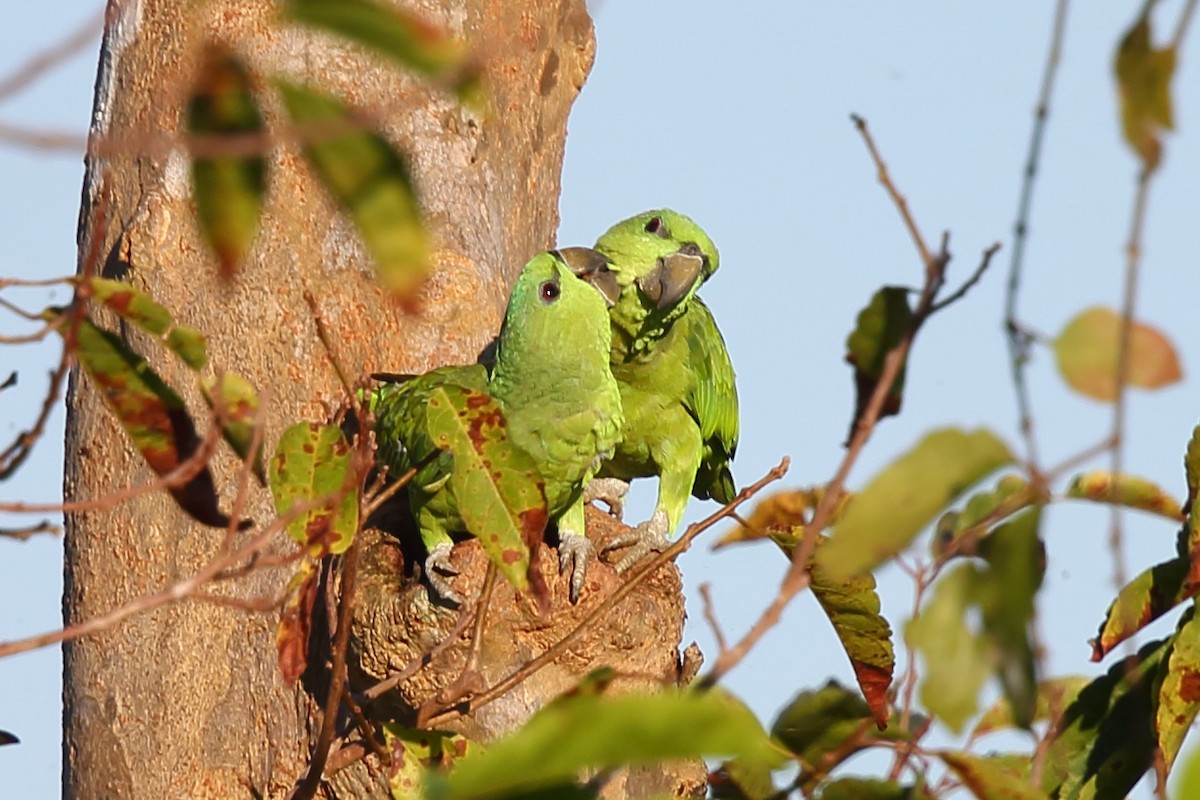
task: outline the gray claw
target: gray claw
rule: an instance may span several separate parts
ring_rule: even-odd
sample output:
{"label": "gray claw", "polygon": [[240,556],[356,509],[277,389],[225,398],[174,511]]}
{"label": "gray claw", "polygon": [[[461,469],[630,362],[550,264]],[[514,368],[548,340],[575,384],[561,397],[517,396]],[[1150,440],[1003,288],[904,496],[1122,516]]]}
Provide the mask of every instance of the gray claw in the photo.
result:
{"label": "gray claw", "polygon": [[586,576],[588,563],[596,556],[595,547],[585,535],[567,531],[560,531],[559,554],[559,570],[560,574],[571,571],[569,597],[572,604],[577,603],[582,591]]}
{"label": "gray claw", "polygon": [[599,499],[608,506],[610,514],[618,520],[622,519],[623,511],[623,500],[629,489],[629,482],[616,478],[595,478],[588,483],[584,490],[584,502],[589,504]]}
{"label": "gray claw", "polygon": [[430,552],[424,563],[426,576],[434,595],[431,599],[436,601],[440,599],[456,605],[461,605],[464,601],[453,589],[447,577],[452,577],[460,574],[450,563],[449,557],[452,550],[452,543],[442,543],[435,546]]}
{"label": "gray claw", "polygon": [[644,522],[635,527],[631,533],[611,541],[604,547],[603,553],[626,547],[630,548],[615,565],[614,569],[619,574],[626,571],[645,555],[652,551],[658,552],[664,549],[669,543],[667,536],[668,530],[668,522],[665,512],[656,510],[650,520]]}

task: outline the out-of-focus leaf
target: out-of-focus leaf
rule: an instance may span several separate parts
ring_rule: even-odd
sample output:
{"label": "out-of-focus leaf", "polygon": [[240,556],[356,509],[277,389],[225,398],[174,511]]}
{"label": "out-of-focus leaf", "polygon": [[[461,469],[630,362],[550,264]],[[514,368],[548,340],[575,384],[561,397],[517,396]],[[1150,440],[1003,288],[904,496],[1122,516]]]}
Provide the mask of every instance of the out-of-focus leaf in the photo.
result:
{"label": "out-of-focus leaf", "polygon": [[350,215],[375,263],[379,280],[404,304],[415,307],[415,295],[429,273],[428,238],[406,160],[379,134],[367,129],[361,120],[337,100],[307,87],[279,79],[277,83],[289,115],[300,131],[305,156],[325,187]]}
{"label": "out-of-focus leaf", "polygon": [[271,465],[269,483],[277,511],[281,516],[289,514],[295,505],[315,504],[286,523],[286,531],[293,540],[306,547],[312,556],[319,557],[328,553],[339,554],[349,548],[357,531],[359,511],[359,486],[353,475],[352,452],[343,432],[336,426],[302,422],[288,427],[280,437]]}
{"label": "out-of-focus leaf", "polygon": [[964,533],[975,529],[986,521],[993,525],[1037,500],[1028,481],[1020,475],[1009,474],[1001,477],[993,489],[972,494],[960,510],[946,512],[938,521],[931,544],[931,550],[935,556],[941,556],[949,552]]}
{"label": "out-of-focus leaf", "polygon": [[[1035,712],[1032,722],[1045,721],[1062,712],[1075,698],[1081,689],[1090,682],[1090,678],[1082,676],[1067,676],[1041,681],[1038,686]],[[977,737],[993,732],[1018,727],[1013,712],[1013,707],[1007,697],[1001,697],[982,716],[973,730],[973,737]]]}
{"label": "out-of-focus leaf", "polygon": [[460,734],[451,732],[409,728],[396,723],[385,723],[381,726],[386,748],[391,754],[391,765],[387,768],[390,793],[393,800],[427,800],[423,788],[426,771],[430,769],[449,769],[460,759],[480,750],[478,745]]}
{"label": "out-of-focus leaf", "polygon": [[707,777],[710,797],[714,800],[766,800],[776,796],[777,790],[773,782],[771,766],[759,760],[731,759],[709,773]]}
{"label": "out-of-focus leaf", "polygon": [[125,282],[98,277],[87,279],[92,298],[118,314],[122,318],[154,337],[175,353],[193,370],[200,370],[208,363],[206,340],[203,334],[193,328],[175,325],[170,312],[147,294]]}
{"label": "out-of-focus leaf", "polygon": [[1152,43],[1149,14],[1144,10],[1138,20],[1124,35],[1117,49],[1114,65],[1120,100],[1120,112],[1122,132],[1126,140],[1141,160],[1145,169],[1153,170],[1161,159],[1161,129],[1173,129],[1173,118],[1170,85],[1175,72],[1176,54],[1174,47],[1155,49]]}
{"label": "out-of-focus leaf", "polygon": [[[858,315],[855,329],[848,335],[845,360],[854,367],[856,395],[855,411],[851,422],[848,438],[852,436],[879,382],[887,354],[902,341],[912,325],[912,312],[908,303],[909,290],[902,287],[884,286],[876,292],[869,303]],[[901,409],[906,365],[902,365],[880,412],[880,418],[898,414]]]}
{"label": "out-of-focus leaf", "polygon": [[209,43],[201,55],[200,66],[188,105],[188,131],[199,145],[202,136],[204,147],[194,145],[192,165],[193,187],[201,230],[218,257],[221,276],[229,280],[236,275],[257,233],[266,189],[267,171],[264,144],[248,148],[242,142],[250,142],[265,129],[247,68],[234,54],[222,46]]}
{"label": "out-of-focus leaf", "polygon": [[[1105,307],[1094,307],[1081,312],[1068,323],[1053,345],[1059,371],[1072,389],[1096,400],[1111,402],[1117,398],[1117,365],[1120,343],[1121,315]],[[1129,349],[1127,356],[1127,381],[1129,385],[1147,389],[1156,389],[1179,381],[1182,375],[1175,349],[1168,338],[1158,330],[1146,324],[1134,321],[1131,325]]]}
{"label": "out-of-focus leaf", "polygon": [[1182,744],[1200,708],[1200,624],[1193,607],[1187,610],[1180,620],[1158,693],[1155,729],[1157,733],[1159,747],[1168,770],[1172,767]]}
{"label": "out-of-focus leaf", "polygon": [[970,432],[949,428],[931,432],[909,451],[878,474],[865,489],[857,494],[837,526],[830,542],[816,556],[834,580],[871,570],[907,548],[919,531],[929,523],[939,511],[986,475],[1012,461],[1012,455],[1002,441],[986,430]]}
{"label": "out-of-focus leaf", "polygon": [[1028,629],[1035,613],[1035,596],[1041,585],[1045,568],[1045,550],[1039,535],[1040,506],[1024,512],[998,527],[981,542],[979,550],[988,567],[981,575],[973,590],[973,596],[981,612],[984,633],[992,645],[997,674],[1006,698],[1010,701],[1016,723],[1027,730],[1033,722],[1037,701],[1037,681],[1034,652]]}
{"label": "out-of-focus leaf", "polygon": [[818,796],[820,800],[932,800],[932,796],[924,786],[907,786],[891,781],[873,778],[849,777],[831,781],[823,785]]}
{"label": "out-of-focus leaf", "polygon": [[1200,748],[1196,748],[1182,766],[1172,772],[1174,790],[1169,793],[1169,797],[1179,800],[1185,800],[1200,797]]}
{"label": "out-of-focus leaf", "polygon": [[4,730],[0,730],[0,746],[6,745],[17,744],[21,741],[19,739],[16,735]]}
{"label": "out-of-focus leaf", "polygon": [[881,606],[874,577],[868,573],[841,580],[832,580],[819,562],[813,561],[810,571],[811,579],[810,588],[832,625],[853,667],[856,678],[877,725],[882,729],[887,724],[889,712],[887,694],[894,674],[895,662],[890,626],[881,613]]}
{"label": "out-of-focus leaf", "polygon": [[[780,712],[772,727],[772,736],[812,769],[825,773],[839,762],[861,749],[879,741],[895,741],[909,739],[912,733],[894,726],[883,732],[876,730],[874,715],[862,697],[833,680],[820,689],[802,691]],[[834,755],[836,760],[827,763]]]}
{"label": "out-of-focus leaf", "polygon": [[317,594],[317,585],[319,562],[306,555],[289,581],[276,633],[276,643],[279,665],[285,683],[290,686],[302,675],[306,667],[312,621],[312,612]]}
{"label": "out-of-focus leaf", "polygon": [[[76,334],[76,358],[98,387],[103,401],[120,423],[132,442],[156,475],[161,477],[169,474],[196,453],[200,443],[194,424],[181,398],[160,377],[143,358],[134,352],[116,335],[94,324],[86,316],[80,319]],[[167,490],[183,510],[199,522],[212,527],[226,527],[231,520],[220,511],[214,481],[207,465],[203,465],[195,475],[182,485]]]}
{"label": "out-of-focus leaf", "polygon": [[1098,800],[1124,798],[1153,763],[1155,747],[1155,687],[1161,665],[1169,649],[1170,639],[1145,644],[1134,658],[1113,665],[1106,674],[1096,679],[1083,689],[1064,714],[1057,733],[1047,751],[1042,773],[1042,789],[1056,798],[1094,798]]}
{"label": "out-of-focus leaf", "polygon": [[1107,611],[1100,627],[1098,637],[1092,640],[1092,661],[1099,661],[1116,646],[1180,603],[1194,595],[1199,587],[1187,582],[1191,562],[1183,557],[1156,565],[1144,571],[1123,587]]}
{"label": "out-of-focus leaf", "polygon": [[778,763],[781,757],[752,713],[744,705],[719,690],[700,692],[665,692],[648,695],[579,694],[547,705],[516,732],[461,760],[447,779],[444,800],[507,796],[518,789],[531,790],[572,779],[583,770],[608,768],[628,764],[650,764],[665,760],[730,755]]}
{"label": "out-of-focus leaf", "polygon": [[1200,491],[1200,424],[1194,428],[1185,453],[1184,463],[1188,489],[1188,499],[1187,506],[1192,507],[1194,499]]}
{"label": "out-of-focus leaf", "polygon": [[1066,497],[1115,504],[1148,512],[1179,522],[1184,520],[1182,509],[1176,500],[1167,492],[1150,480],[1135,475],[1120,475],[1115,478],[1110,471],[1097,470],[1074,477],[1065,494]]}
{"label": "out-of-focus leaf", "polygon": [[990,672],[987,642],[968,627],[965,616],[971,603],[974,582],[979,579],[976,567],[970,563],[964,563],[946,574],[935,584],[932,597],[906,627],[905,637],[910,646],[921,653],[925,666],[921,674],[919,694],[922,705],[957,733],[977,711],[979,694]]}
{"label": "out-of-focus leaf", "polygon": [[[253,442],[255,430],[255,422],[259,406],[259,398],[252,384],[240,376],[228,371],[217,377],[203,380],[201,385],[203,397],[211,410],[220,410],[218,415],[224,439],[241,459],[246,460]],[[256,477],[263,486],[267,485],[263,456],[263,449],[261,439],[250,462]]]}
{"label": "out-of-focus leaf", "polygon": [[1044,792],[1028,783],[1028,776],[1015,769],[1010,762],[977,756],[958,751],[945,750],[936,753],[958,777],[978,800],[1049,800]]}
{"label": "out-of-focus leaf", "polygon": [[[825,496],[825,487],[819,486],[805,489],[784,490],[770,495],[759,501],[746,519],[747,526],[739,524],[719,539],[711,549],[716,550],[731,544],[773,537],[774,532],[787,531],[795,535],[797,539],[802,536],[806,525]],[[852,499],[852,495],[844,491],[837,501],[830,516],[829,526],[836,524]]]}
{"label": "out-of-focus leaf", "polygon": [[371,49],[404,67],[452,89],[463,102],[478,109],[484,99],[479,71],[469,62],[467,48],[462,41],[405,9],[387,6],[368,0],[286,0],[285,11],[290,18],[301,23],[332,32]]}

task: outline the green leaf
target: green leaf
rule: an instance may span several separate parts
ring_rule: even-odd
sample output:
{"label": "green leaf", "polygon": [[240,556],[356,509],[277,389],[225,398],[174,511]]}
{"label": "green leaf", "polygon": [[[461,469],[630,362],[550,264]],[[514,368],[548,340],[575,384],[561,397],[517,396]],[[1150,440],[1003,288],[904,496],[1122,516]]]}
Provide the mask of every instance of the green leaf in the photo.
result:
{"label": "green leaf", "polygon": [[822,786],[818,800],[932,800],[932,795],[922,786],[905,786],[892,781],[870,778],[847,777],[828,782]]}
{"label": "green leaf", "polygon": [[1045,567],[1045,550],[1039,535],[1040,507],[1035,507],[999,526],[980,543],[980,554],[988,565],[973,589],[974,599],[981,612],[984,634],[992,646],[996,672],[1006,697],[1010,702],[1018,727],[1029,729],[1035,716],[1037,701],[1037,678],[1034,652],[1028,629],[1035,613],[1034,599],[1042,583]]}
{"label": "green leaf", "polygon": [[834,580],[869,571],[906,549],[921,529],[927,525],[941,509],[986,475],[1012,461],[1012,456],[1003,442],[986,430],[970,432],[948,428],[932,431],[907,453],[883,470],[850,503],[829,544],[815,556]]}
{"label": "green leaf", "polygon": [[87,280],[92,299],[101,303],[124,319],[157,339],[194,370],[201,370],[208,362],[205,336],[193,328],[175,325],[172,317],[168,310],[145,293],[124,282],[104,278],[94,277]]}
{"label": "green leaf", "polygon": [[363,122],[337,100],[310,88],[279,79],[277,83],[289,115],[300,131],[305,156],[325,187],[350,215],[375,263],[379,280],[404,303],[415,305],[415,295],[429,274],[428,238],[421,217],[421,211],[405,159],[380,135],[365,128]]}
{"label": "green leaf", "polygon": [[[216,412],[221,426],[224,439],[243,461],[247,460],[253,443],[259,406],[259,398],[252,384],[235,373],[226,372],[217,377],[204,379],[201,384],[202,394],[208,406]],[[250,462],[255,475],[261,485],[267,486],[261,438]]]}
{"label": "green leaf", "polygon": [[957,733],[977,711],[979,694],[990,672],[989,649],[987,641],[968,628],[966,616],[972,600],[974,583],[979,579],[979,570],[972,563],[964,563],[944,574],[935,585],[931,598],[906,628],[905,637],[910,647],[921,653],[925,668],[922,672],[919,694],[922,705]]}
{"label": "green leaf", "polygon": [[612,768],[628,764],[648,764],[675,759],[736,755],[768,761],[778,761],[778,753],[751,712],[739,702],[719,690],[612,696],[600,694],[577,694],[553,702],[534,715],[523,727],[484,750],[462,759],[447,780],[446,800],[503,797],[519,789],[529,790],[571,780],[583,770]]}
{"label": "green leaf", "polygon": [[936,753],[958,777],[978,800],[1048,800],[1044,792],[1028,783],[1028,776],[1014,769],[1010,761],[985,758],[957,751],[944,750]]}
{"label": "green leaf", "polygon": [[528,589],[532,553],[541,545],[547,520],[544,485],[533,459],[510,442],[499,404],[485,392],[445,383],[431,391],[426,414],[427,433],[438,448],[453,455],[454,461],[450,481],[462,521],[503,575],[520,590]]}
{"label": "green leaf", "polygon": [[1181,768],[1174,770],[1173,774],[1175,778],[1173,785],[1174,789],[1169,796],[1178,800],[1183,800],[1200,797],[1200,748],[1196,748]]}
{"label": "green leaf", "polygon": [[[1089,683],[1090,679],[1081,675],[1042,680],[1037,687],[1037,699],[1033,722],[1048,720],[1061,713],[1076,697],[1081,689]],[[1001,697],[981,716],[972,733],[973,738],[1001,730],[1018,727],[1011,703],[1007,697]]]}
{"label": "green leaf", "polygon": [[982,533],[981,526],[995,524],[1038,500],[1025,477],[1009,473],[1000,478],[993,489],[972,494],[960,510],[946,511],[938,521],[931,543],[931,550],[935,556],[942,557],[953,551],[966,533]]}
{"label": "green leaf", "polygon": [[708,774],[708,789],[713,800],[767,800],[777,796],[777,790],[773,782],[771,766],[763,761],[754,759],[730,759]]}
{"label": "green leaf", "polygon": [[869,574],[853,576],[844,580],[833,580],[819,562],[812,562],[810,588],[832,625],[853,667],[857,681],[879,727],[884,727],[888,720],[887,692],[893,678],[895,663],[890,626],[881,613],[881,606],[874,577]]}
{"label": "green leaf", "polygon": [[328,553],[339,554],[349,548],[357,531],[359,518],[359,477],[353,473],[353,455],[342,431],[336,426],[302,422],[288,427],[280,437],[271,465],[269,483],[277,511],[281,516],[289,514],[296,505],[312,505],[287,523],[286,531],[293,540],[305,547],[316,558]]}
{"label": "green leaf", "polygon": [[1135,475],[1120,475],[1115,478],[1110,471],[1099,470],[1075,476],[1064,495],[1069,498],[1089,500],[1102,503],[1109,503],[1145,511],[1179,522],[1184,520],[1183,512],[1177,501],[1166,491],[1150,480]]}
{"label": "green leaf", "polygon": [[[1080,313],[1068,323],[1053,345],[1059,371],[1072,389],[1096,400],[1111,402],[1117,398],[1117,364],[1120,345],[1121,315],[1105,307],[1092,307]],[[1182,374],[1174,347],[1166,336],[1151,326],[1134,321],[1131,325],[1126,378],[1129,385],[1147,389],[1156,389],[1180,381]]]}
{"label": "green leaf", "polygon": [[1099,661],[1116,646],[1182,602],[1193,596],[1199,587],[1190,584],[1187,579],[1191,561],[1185,558],[1177,558],[1146,569],[1122,588],[1106,613],[1097,638],[1092,640],[1092,661]]}
{"label": "green leaf", "polygon": [[1107,672],[1083,689],[1064,714],[1057,732],[1047,751],[1043,771],[1043,789],[1057,798],[1077,800],[1116,800],[1123,799],[1153,763],[1155,748],[1155,685],[1170,639],[1146,644],[1135,657],[1113,665]]}
{"label": "green leaf", "polygon": [[[160,377],[141,356],[134,352],[115,334],[98,326],[85,316],[79,320],[75,336],[76,358],[98,387],[103,401],[120,423],[133,444],[156,475],[161,477],[169,474],[196,453],[200,443],[194,424],[181,398]],[[220,511],[212,475],[206,463],[186,483],[167,489],[181,509],[198,521],[212,527],[226,527],[231,520]],[[65,335],[71,326],[67,323],[60,328]]]}
{"label": "green leaf", "polygon": [[894,726],[882,732],[876,730],[874,714],[861,696],[831,680],[822,689],[801,691],[780,713],[772,726],[771,735],[810,768],[823,774],[857,751],[881,741],[897,741],[911,738],[909,732]]}
{"label": "green leaf", "polygon": [[1158,693],[1158,699],[1155,728],[1166,768],[1170,770],[1179,752],[1181,746],[1200,708],[1200,620],[1196,619],[1194,606],[1186,611],[1180,620]]}
{"label": "green leaf", "polygon": [[364,0],[287,0],[284,13],[294,21],[337,34],[366,47],[408,69],[453,89],[462,101],[479,108],[483,100],[479,73],[469,62],[465,43],[409,11]]}
{"label": "green leaf", "polygon": [[1154,170],[1161,158],[1160,130],[1174,128],[1171,95],[1171,81],[1175,73],[1176,55],[1174,47],[1155,49],[1152,44],[1149,14],[1144,10],[1138,20],[1124,35],[1116,53],[1114,68],[1119,91],[1121,126],[1125,139],[1141,160],[1145,169]]}
{"label": "green leaf", "polygon": [[[902,287],[884,286],[876,292],[867,306],[858,314],[855,328],[847,338],[845,359],[855,370],[856,405],[849,433],[851,437],[860,418],[864,414],[881,376],[887,354],[901,342],[912,326],[912,313],[908,303],[909,290]],[[884,403],[879,418],[897,414],[901,411],[906,365],[902,365]]]}
{"label": "green leaf", "polygon": [[1200,424],[1194,428],[1185,453],[1184,463],[1188,489],[1188,506],[1195,505],[1191,502],[1200,492]]}
{"label": "green leaf", "polygon": [[386,749],[392,754],[391,765],[387,768],[390,793],[393,800],[425,800],[424,781],[427,770],[452,768],[461,758],[480,751],[479,745],[460,734],[446,731],[425,730],[406,727],[397,723],[384,723],[381,727]]}
{"label": "green leaf", "polygon": [[228,279],[235,276],[246,256],[258,230],[266,190],[267,170],[265,139],[253,148],[256,136],[262,140],[263,119],[253,92],[250,74],[244,64],[225,47],[209,43],[202,52],[199,72],[194,83],[188,106],[187,126],[193,140],[192,179],[201,232],[218,257],[221,276]]}

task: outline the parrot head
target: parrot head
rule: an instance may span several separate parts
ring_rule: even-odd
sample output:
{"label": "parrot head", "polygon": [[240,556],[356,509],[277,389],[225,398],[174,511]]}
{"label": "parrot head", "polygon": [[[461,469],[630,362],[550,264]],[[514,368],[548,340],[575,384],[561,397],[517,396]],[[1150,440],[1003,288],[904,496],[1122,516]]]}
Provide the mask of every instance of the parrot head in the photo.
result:
{"label": "parrot head", "polygon": [[597,240],[595,249],[609,259],[612,270],[616,272],[625,297],[632,299],[630,287],[635,287],[645,304],[660,311],[684,304],[705,280],[715,272],[719,265],[719,255],[709,236],[689,217],[669,209],[644,212],[614,225]]}

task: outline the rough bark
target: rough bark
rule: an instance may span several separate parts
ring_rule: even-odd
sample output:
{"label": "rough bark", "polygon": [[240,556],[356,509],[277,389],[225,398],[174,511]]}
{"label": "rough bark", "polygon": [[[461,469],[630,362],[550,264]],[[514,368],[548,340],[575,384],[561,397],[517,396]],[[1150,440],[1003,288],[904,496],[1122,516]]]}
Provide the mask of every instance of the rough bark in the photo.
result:
{"label": "rough bark", "polygon": [[[96,87],[93,135],[81,210],[80,253],[98,244],[108,271],[148,291],[188,324],[206,332],[214,367],[246,375],[269,399],[266,442],[296,419],[324,420],[342,398],[301,295],[306,287],[316,296],[348,372],[417,371],[440,364],[470,361],[499,326],[510,282],[524,260],[553,241],[567,113],[591,66],[594,38],[583,0],[454,0],[414,4],[431,19],[464,36],[484,65],[494,104],[487,118],[472,115],[436,89],[326,37],[280,25],[265,0],[199,4],[186,0],[111,0]],[[64,648],[64,796],[78,798],[281,797],[307,763],[313,722],[311,699],[282,683],[274,658],[275,616],[189,600],[146,613]],[[183,150],[176,136],[200,44],[210,38],[229,44],[262,74],[281,73],[315,84],[372,113],[393,141],[409,154],[424,208],[439,245],[421,316],[405,316],[383,297],[350,224],[338,215],[293,148],[277,146],[270,155],[270,193],[266,215],[244,274],[233,285],[221,285],[195,227]],[[151,493],[114,507],[67,515],[64,615],[67,624],[93,617],[190,575],[218,552],[223,534],[191,523],[163,493]],[[69,391],[65,491],[68,500],[97,497],[152,477],[86,379],[74,374]],[[568,679],[608,660],[600,643],[539,686],[494,703],[474,730],[490,735],[516,724]],[[202,408],[192,375],[133,332],[122,331],[196,410]],[[264,570],[214,591],[245,599],[278,596],[288,571]],[[236,462],[220,452],[213,463],[226,508],[235,494]],[[510,594],[496,599],[497,629],[529,622]],[[260,522],[274,516],[269,495],[254,487],[247,513]],[[380,787],[361,776],[336,792],[341,796],[369,796]],[[676,650],[669,620],[658,627],[658,661]],[[530,653],[527,646],[484,671],[492,679]],[[108,204],[108,225],[95,228],[96,208]],[[682,619],[677,599],[667,615]],[[364,599],[358,620],[373,613]]]}

